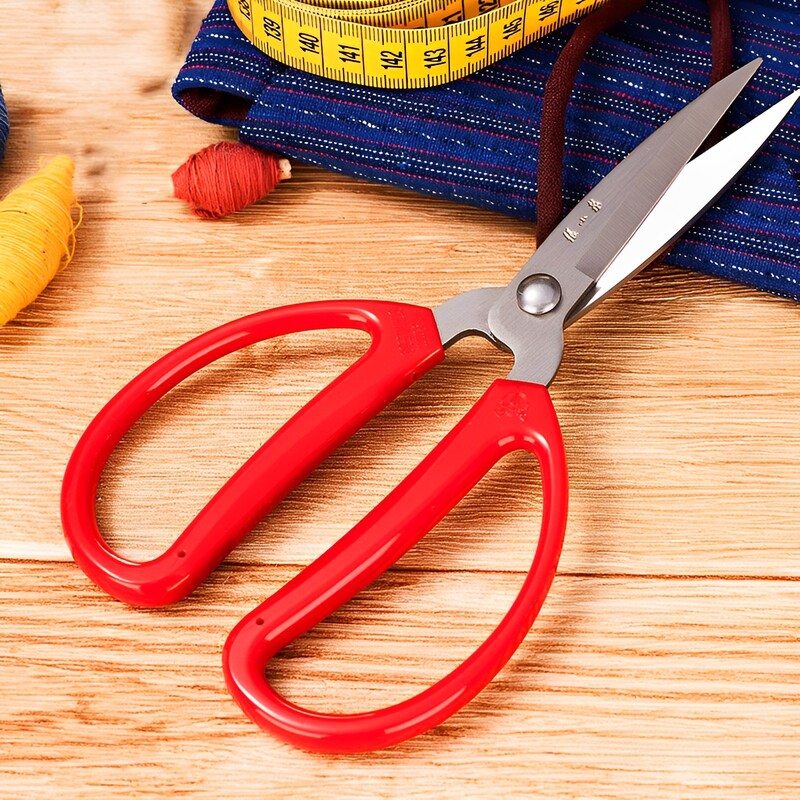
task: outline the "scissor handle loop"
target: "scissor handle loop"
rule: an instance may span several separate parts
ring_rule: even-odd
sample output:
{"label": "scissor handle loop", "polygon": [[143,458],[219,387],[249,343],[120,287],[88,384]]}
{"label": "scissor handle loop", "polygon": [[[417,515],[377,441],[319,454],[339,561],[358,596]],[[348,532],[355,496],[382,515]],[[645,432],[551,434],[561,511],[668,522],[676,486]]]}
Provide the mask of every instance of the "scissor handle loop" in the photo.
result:
{"label": "scissor handle loop", "polygon": [[[445,356],[431,309],[399,303],[355,300],[305,303],[264,311],[228,323],[187,342],[156,362],[125,386],[98,414],[81,437],[69,461],[63,481],[61,507],[63,529],[74,559],[93,581],[114,597],[137,606],[163,606],[182,599],[201,583],[256,524],[339,445]],[[165,552],[148,562],[135,562],[116,555],[105,542],[96,522],[96,495],[103,468],[122,437],[147,410],[179,383],[212,362],[258,341],[301,331],[345,328],[364,330],[372,340],[367,352],[305,405],[238,469]]]}
{"label": "scissor handle loop", "polygon": [[[257,724],[293,745],[320,752],[359,752],[387,747],[430,729],[451,715],[477,694],[507,662],[533,624],[551,584],[563,542],[567,510],[567,471],[560,429],[547,389],[540,385],[499,379],[421,464],[343,538],[247,616],[233,629],[225,645],[223,660],[228,687],[247,715]],[[340,715],[308,711],[286,700],[273,689],[266,677],[267,664],[278,651],[313,627],[375,579],[438,523],[501,457],[519,448],[533,453],[540,463],[543,498],[541,532],[532,566],[514,604],[487,640],[461,665],[423,693],[396,705],[372,712]]]}

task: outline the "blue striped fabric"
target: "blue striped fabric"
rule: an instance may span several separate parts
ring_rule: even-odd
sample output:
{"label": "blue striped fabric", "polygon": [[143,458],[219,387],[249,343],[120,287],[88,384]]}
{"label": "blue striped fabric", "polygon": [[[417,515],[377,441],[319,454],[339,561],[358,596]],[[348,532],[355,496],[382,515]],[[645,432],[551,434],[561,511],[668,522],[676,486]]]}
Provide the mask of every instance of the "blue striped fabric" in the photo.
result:
{"label": "blue striped fabric", "polygon": [[0,89],[0,161],[4,159],[6,145],[9,134],[9,122],[6,107],[1,88]]}
{"label": "blue striped fabric", "polygon": [[[409,91],[386,91],[337,83],[288,68],[263,55],[244,38],[231,19],[224,0],[216,0],[173,87],[174,97],[188,109],[211,122],[238,127],[241,141],[351,175],[534,220],[539,121],[544,82],[571,29],[562,29],[472,76],[438,88]],[[565,199],[571,205],[603,177],[633,147],[704,88],[710,71],[710,39],[707,9],[702,0],[654,0],[598,41],[583,64],[567,117]],[[800,300],[800,109],[796,108],[762,153],[724,198],[686,235],[669,256],[670,263],[723,277]],[[765,63],[728,117],[736,128],[800,84],[800,17],[796,0],[730,0],[738,64],[761,55]]]}

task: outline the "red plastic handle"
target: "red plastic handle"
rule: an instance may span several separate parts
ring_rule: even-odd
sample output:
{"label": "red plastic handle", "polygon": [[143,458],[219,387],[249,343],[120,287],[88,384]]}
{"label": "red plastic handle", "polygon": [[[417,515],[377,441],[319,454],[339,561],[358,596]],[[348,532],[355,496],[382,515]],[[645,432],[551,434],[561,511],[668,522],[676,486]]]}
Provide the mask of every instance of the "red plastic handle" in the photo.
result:
{"label": "red plastic handle", "polygon": [[[381,301],[336,301],[301,304],[260,312],[229,323],[193,339],[156,362],[127,385],[100,412],[81,437],[68,464],[63,482],[61,511],[64,533],[76,562],[96,584],[118,599],[139,606],[163,606],[183,598],[201,583],[256,524],[337,447],[418,378],[445,357],[432,312],[427,308]],[[106,544],[96,524],[96,493],[102,471],[114,447],[143,413],[181,381],[213,361],[256,342],[294,332],[339,328],[359,329],[370,334],[373,342],[365,354],[300,410],[242,465],[162,556],[140,564],[119,557]]]}
{"label": "red plastic handle", "polygon": [[[262,727],[295,746],[322,752],[359,752],[386,747],[428,730],[443,721],[476,695],[504,665],[532,626],[552,582],[563,542],[567,509],[567,473],[560,428],[545,386],[498,379],[452,431],[406,479],[342,539],[246,617],[232,631],[225,646],[223,659],[228,688],[249,717]],[[443,518],[502,456],[519,448],[535,453],[541,466],[543,509],[541,532],[533,565],[515,602],[493,633],[464,663],[426,691],[398,705],[368,713],[339,715],[311,712],[285,700],[268,683],[265,673],[269,660],[283,647],[307,631],[380,575]]]}

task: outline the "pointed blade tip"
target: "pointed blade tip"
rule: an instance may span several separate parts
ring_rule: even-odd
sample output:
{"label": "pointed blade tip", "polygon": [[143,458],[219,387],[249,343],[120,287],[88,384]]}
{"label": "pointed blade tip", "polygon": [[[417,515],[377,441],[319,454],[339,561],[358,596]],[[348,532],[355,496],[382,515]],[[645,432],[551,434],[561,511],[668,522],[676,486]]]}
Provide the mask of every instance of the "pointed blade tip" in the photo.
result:
{"label": "pointed blade tip", "polygon": [[773,118],[775,121],[769,134],[780,126],[780,125],[793,108],[800,98],[800,87],[775,103],[750,122],[754,122],[763,116]]}
{"label": "pointed blade tip", "polygon": [[[763,57],[756,57],[749,62],[731,72],[727,77],[732,79],[735,76],[743,81],[741,84],[742,87],[746,86],[763,63]],[[726,80],[724,77],[722,80]]]}

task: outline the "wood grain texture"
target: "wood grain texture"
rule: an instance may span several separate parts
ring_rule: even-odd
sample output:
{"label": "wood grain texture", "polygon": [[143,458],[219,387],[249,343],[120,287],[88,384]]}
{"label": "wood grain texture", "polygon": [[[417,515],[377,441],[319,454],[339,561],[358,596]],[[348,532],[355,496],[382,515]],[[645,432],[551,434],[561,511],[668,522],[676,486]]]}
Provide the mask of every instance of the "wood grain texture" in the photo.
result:
{"label": "wood grain texture", "polygon": [[[225,691],[219,659],[224,637],[241,616],[334,541],[408,472],[509,362],[482,342],[461,342],[448,359],[347,444],[281,505],[195,595],[170,610],[139,612],[108,599],[72,564],[59,529],[59,483],[72,446],[95,412],[127,380],[170,348],[220,322],[273,305],[329,297],[373,297],[434,304],[466,288],[503,282],[528,255],[534,238],[526,223],[303,167],[269,199],[219,224],[200,222],[170,196],[169,174],[191,152],[230,133],[195,120],[173,103],[168,88],[208,2],[6,2],[0,12],[0,76],[14,129],[0,177],[3,193],[33,171],[42,156],[64,151],[76,159],[85,219],[75,260],[32,307],[0,332],[0,797],[206,796],[327,798],[331,797],[796,798],[800,774],[800,307],[790,302],[666,267],[652,269],[569,331],[565,362],[552,393],[562,420],[572,475],[570,522],[560,575],[537,625],[507,669],[480,697],[438,730],[384,753],[340,759],[308,755],[278,744],[247,721]],[[539,508],[535,467],[518,455],[500,464],[397,568],[277,659],[274,677],[291,698],[321,709],[366,709],[411,695],[463,659],[501,618],[531,561]],[[253,347],[204,371],[151,410],[116,451],[100,489],[100,522],[114,548],[137,559],[160,552],[223,481],[274,429],[364,348],[359,336],[310,334]],[[34,28],[26,21],[31,7],[44,12]]]}

